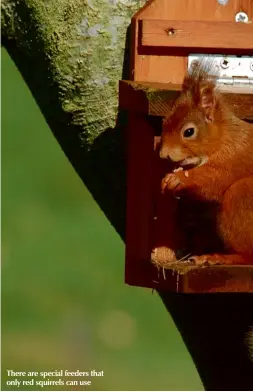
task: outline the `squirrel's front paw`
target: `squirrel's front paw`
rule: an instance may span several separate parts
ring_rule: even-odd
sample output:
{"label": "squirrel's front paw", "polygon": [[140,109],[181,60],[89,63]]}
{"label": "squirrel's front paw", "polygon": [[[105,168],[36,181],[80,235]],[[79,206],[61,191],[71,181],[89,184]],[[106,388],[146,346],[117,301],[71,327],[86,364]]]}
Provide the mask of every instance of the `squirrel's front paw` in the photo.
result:
{"label": "squirrel's front paw", "polygon": [[183,171],[179,171],[181,172],[172,173],[168,173],[162,180],[161,187],[163,193],[165,190],[166,189],[173,191],[182,189],[184,185],[184,181],[183,181],[185,178],[186,177]]}

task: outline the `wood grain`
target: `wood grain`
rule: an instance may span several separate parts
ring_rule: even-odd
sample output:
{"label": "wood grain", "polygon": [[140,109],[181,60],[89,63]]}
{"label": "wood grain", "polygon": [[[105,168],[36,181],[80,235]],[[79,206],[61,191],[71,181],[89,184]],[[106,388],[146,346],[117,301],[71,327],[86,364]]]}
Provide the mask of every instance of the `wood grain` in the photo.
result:
{"label": "wood grain", "polygon": [[[176,52],[171,48],[166,48],[166,53],[145,51],[141,51],[139,39],[140,35],[139,28],[139,20],[155,20],[159,19],[179,21],[197,21],[210,22],[214,21],[222,23],[227,22],[234,22],[236,13],[243,11],[247,13],[250,22],[253,22],[253,4],[252,0],[229,0],[225,6],[220,5],[216,0],[179,0],[175,1],[171,0],[151,0],[132,18],[132,38],[131,61],[132,67],[131,72],[132,76],[132,80],[153,82],[170,83],[182,83],[186,71],[187,63],[187,53],[183,52]],[[230,38],[232,43],[235,38],[233,34]],[[228,52],[223,53],[228,55]]]}
{"label": "wood grain", "polygon": [[220,22],[204,21],[189,21],[167,20],[144,20],[140,21],[142,28],[140,29],[141,35],[141,46],[170,47],[198,48],[198,53],[200,48],[224,49],[253,50],[253,23]]}

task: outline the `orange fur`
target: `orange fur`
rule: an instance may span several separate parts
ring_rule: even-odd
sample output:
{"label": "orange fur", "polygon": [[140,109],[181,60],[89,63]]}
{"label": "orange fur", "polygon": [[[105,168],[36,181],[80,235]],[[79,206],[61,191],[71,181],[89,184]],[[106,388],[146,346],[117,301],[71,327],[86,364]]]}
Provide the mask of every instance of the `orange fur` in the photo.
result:
{"label": "orange fur", "polygon": [[[162,181],[162,189],[172,191],[179,194],[183,200],[188,200],[189,205],[199,203],[207,206],[216,205],[214,220],[215,231],[222,242],[224,247],[224,253],[216,252],[197,256],[192,259],[198,264],[208,263],[213,264],[253,264],[253,125],[245,122],[236,117],[226,104],[223,98],[216,89],[215,80],[201,67],[192,74],[186,76],[183,87],[183,91],[175,103],[172,112],[164,121],[161,138],[160,157],[172,160],[176,165],[181,166],[188,172],[186,177],[185,171],[179,171],[175,173],[168,173]],[[185,128],[189,132],[194,132],[193,136],[185,137]],[[195,236],[195,242],[198,242],[198,238],[202,228]],[[192,160],[195,165],[188,165]]]}

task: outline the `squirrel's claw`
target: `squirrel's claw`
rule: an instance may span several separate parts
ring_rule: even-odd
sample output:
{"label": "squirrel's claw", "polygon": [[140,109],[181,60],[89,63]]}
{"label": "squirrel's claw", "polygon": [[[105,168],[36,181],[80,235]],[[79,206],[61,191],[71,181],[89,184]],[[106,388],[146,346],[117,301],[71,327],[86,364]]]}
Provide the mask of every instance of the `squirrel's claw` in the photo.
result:
{"label": "squirrel's claw", "polygon": [[206,265],[210,264],[208,262],[208,257],[205,255],[201,255],[203,256],[192,256],[187,260],[190,262],[196,265]]}
{"label": "squirrel's claw", "polygon": [[188,260],[198,266],[203,266],[218,265],[223,264],[222,261],[222,257],[223,256],[214,254],[212,255],[205,255],[195,256],[191,256]]}
{"label": "squirrel's claw", "polygon": [[177,187],[183,183],[179,177],[178,173],[169,173],[162,179],[161,188],[163,194],[166,188],[170,190],[176,190]]}

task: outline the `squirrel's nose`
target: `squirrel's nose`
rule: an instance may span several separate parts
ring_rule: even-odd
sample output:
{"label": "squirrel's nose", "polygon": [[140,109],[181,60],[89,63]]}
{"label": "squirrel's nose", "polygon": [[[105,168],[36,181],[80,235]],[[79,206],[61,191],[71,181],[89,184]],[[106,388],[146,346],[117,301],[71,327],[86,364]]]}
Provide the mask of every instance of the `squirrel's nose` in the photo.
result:
{"label": "squirrel's nose", "polygon": [[165,146],[163,146],[160,148],[159,155],[161,159],[165,159],[169,158],[169,149]]}
{"label": "squirrel's nose", "polygon": [[180,147],[176,146],[172,148],[170,148],[165,145],[163,145],[160,150],[159,154],[161,159],[169,159],[173,161],[174,162],[178,162],[183,160],[186,158],[185,154]]}

